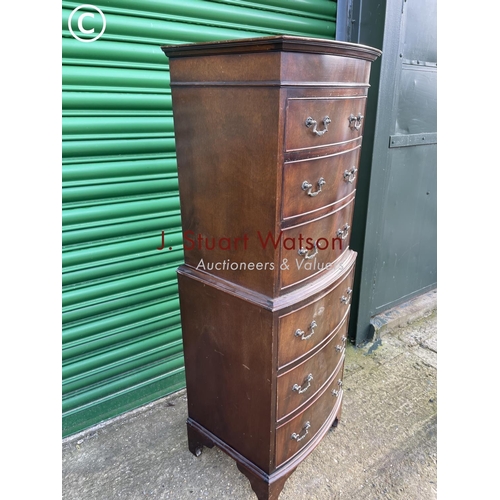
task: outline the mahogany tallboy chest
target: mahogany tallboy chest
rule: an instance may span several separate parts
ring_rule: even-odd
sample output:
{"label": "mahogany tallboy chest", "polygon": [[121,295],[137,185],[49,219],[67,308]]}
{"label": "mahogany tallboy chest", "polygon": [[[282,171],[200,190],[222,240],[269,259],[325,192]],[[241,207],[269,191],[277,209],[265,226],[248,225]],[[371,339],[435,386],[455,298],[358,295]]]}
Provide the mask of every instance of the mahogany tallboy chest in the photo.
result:
{"label": "mahogany tallboy chest", "polygon": [[341,416],[343,367],[356,253],[349,248],[371,61],[382,53],[377,49],[348,43],[290,36],[161,47],[169,58],[177,155],[185,263],[178,272],[189,416],[187,423],[189,448],[198,457],[203,446],[217,446],[234,458],[260,500],[277,499],[286,480]]}

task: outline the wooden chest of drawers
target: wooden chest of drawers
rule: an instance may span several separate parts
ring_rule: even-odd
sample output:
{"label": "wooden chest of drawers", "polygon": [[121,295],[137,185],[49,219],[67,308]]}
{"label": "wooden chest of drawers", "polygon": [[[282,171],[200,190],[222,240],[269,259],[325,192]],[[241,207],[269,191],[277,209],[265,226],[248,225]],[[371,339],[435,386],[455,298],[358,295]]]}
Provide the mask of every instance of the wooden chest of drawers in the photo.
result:
{"label": "wooden chest of drawers", "polygon": [[170,68],[185,254],[185,264],[178,270],[189,414],[187,425],[190,451],[199,456],[203,446],[217,445],[236,460],[239,469],[248,477],[259,500],[277,498],[287,478],[338,421],[341,415],[343,366],[356,254],[349,247],[370,66],[380,51],[368,47],[326,40],[283,36],[265,38],[162,47],[170,62]]}

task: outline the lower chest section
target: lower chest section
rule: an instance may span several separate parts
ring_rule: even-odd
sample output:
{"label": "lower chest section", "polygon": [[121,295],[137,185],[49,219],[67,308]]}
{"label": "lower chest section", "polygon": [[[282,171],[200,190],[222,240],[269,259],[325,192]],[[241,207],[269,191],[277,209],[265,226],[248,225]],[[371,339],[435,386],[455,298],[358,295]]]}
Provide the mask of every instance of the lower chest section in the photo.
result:
{"label": "lower chest section", "polygon": [[277,307],[259,302],[256,297],[225,286],[223,282],[210,281],[188,269],[179,269],[179,285],[185,358],[189,417],[195,422],[265,473],[270,474],[311,450],[339,412],[342,399],[342,378],[354,269],[354,258],[350,265],[336,275],[336,279],[309,296],[296,293],[295,300]]}

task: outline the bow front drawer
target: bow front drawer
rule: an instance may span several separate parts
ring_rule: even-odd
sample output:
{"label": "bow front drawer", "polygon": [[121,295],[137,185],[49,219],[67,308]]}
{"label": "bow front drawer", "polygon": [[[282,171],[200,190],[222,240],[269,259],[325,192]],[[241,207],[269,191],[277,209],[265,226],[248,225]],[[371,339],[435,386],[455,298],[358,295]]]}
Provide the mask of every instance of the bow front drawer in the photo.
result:
{"label": "bow front drawer", "polygon": [[350,141],[358,139],[362,134],[363,129],[366,97],[358,97],[316,98],[303,97],[299,98],[289,98],[287,102],[285,132],[285,151],[294,151],[304,149],[308,149]]}
{"label": "bow front drawer", "polygon": [[358,163],[361,147],[358,146],[349,151],[315,158],[285,163],[283,187],[283,219],[285,220],[301,214],[312,214],[324,207],[336,205],[349,195],[355,190],[358,176]]}
{"label": "bow front drawer", "polygon": [[284,265],[281,269],[281,285],[282,289],[298,284],[318,274],[333,268],[334,264],[349,247],[351,232],[354,203],[354,196],[348,199],[335,211],[325,216],[320,217],[310,222],[295,225],[284,230],[282,236],[281,261]]}
{"label": "bow front drawer", "polygon": [[294,361],[306,356],[324,341],[333,332],[338,328],[341,322],[345,322],[343,335],[347,336],[347,317],[351,300],[354,275],[354,266],[347,269],[342,279],[331,289],[315,300],[287,314],[280,316],[278,331],[278,367],[282,368]]}

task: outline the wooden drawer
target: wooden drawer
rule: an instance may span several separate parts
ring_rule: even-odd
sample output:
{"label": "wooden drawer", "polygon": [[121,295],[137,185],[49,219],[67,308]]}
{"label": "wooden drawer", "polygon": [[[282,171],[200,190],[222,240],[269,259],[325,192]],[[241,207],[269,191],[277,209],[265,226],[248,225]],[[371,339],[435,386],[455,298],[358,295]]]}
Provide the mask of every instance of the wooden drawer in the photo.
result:
{"label": "wooden drawer", "polygon": [[316,394],[323,386],[338,366],[345,351],[345,343],[347,339],[347,321],[342,326],[330,341],[311,357],[292,369],[278,377],[277,386],[277,420],[280,420],[304,404]]}
{"label": "wooden drawer", "polygon": [[340,207],[336,211],[307,223],[300,224],[283,230],[282,239],[282,249],[281,262],[286,264],[288,269],[281,267],[281,289],[285,288],[307,279],[321,272],[330,270],[335,262],[349,246],[351,234],[352,220],[354,205],[354,196],[352,196]]}
{"label": "wooden drawer", "polygon": [[343,364],[342,364],[325,391],[320,396],[320,397],[303,412],[290,420],[277,429],[276,434],[276,466],[279,466],[291,458],[305,446],[315,435],[321,428],[337,404],[341,402],[342,396],[342,387]]}
{"label": "wooden drawer", "polygon": [[321,208],[338,203],[354,191],[357,183],[357,171],[361,145],[351,151],[328,156],[286,163],[284,168],[283,195],[282,199],[283,207],[282,215],[285,219],[301,214],[313,212]]}
{"label": "wooden drawer", "polygon": [[354,265],[346,273],[345,277],[335,287],[319,298],[301,308],[279,318],[278,339],[278,364],[279,368],[283,367],[292,362],[306,356],[313,349],[320,344],[344,321],[345,325],[340,327],[345,333],[347,329],[347,322],[354,276]]}
{"label": "wooden drawer", "polygon": [[287,103],[285,133],[285,151],[291,151],[307,149],[349,141],[356,139],[362,135],[366,101],[366,97],[348,97],[326,98],[314,97],[288,98]]}

